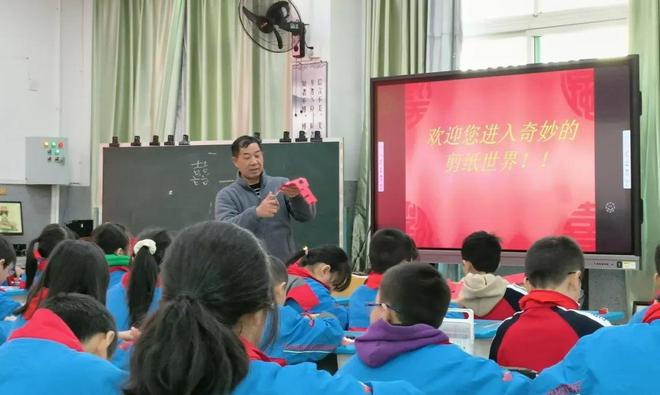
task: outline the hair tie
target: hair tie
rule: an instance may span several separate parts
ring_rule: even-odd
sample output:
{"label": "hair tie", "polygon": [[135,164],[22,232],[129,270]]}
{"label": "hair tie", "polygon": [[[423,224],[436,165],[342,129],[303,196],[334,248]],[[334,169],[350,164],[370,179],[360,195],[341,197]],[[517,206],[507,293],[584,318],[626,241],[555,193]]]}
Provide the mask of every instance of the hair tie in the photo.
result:
{"label": "hair tie", "polygon": [[157,249],[156,244],[153,240],[149,239],[144,239],[137,242],[134,247],[134,254],[136,255],[138,254],[140,249],[144,247],[148,248],[150,254],[153,255],[156,253]]}
{"label": "hair tie", "polygon": [[304,246],[303,249],[305,257],[306,256],[309,254],[309,250],[308,246]]}

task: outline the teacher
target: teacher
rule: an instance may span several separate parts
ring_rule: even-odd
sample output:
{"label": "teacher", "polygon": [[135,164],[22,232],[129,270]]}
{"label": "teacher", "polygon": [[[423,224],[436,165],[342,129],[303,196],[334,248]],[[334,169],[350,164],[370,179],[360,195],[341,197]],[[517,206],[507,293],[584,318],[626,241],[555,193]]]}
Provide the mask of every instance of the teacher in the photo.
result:
{"label": "teacher", "polygon": [[296,186],[282,186],[290,180],[283,177],[269,177],[264,170],[264,160],[260,140],[251,136],[240,136],[231,145],[233,163],[239,172],[236,181],[220,190],[216,195],[215,220],[233,223],[251,231],[256,237],[262,241],[268,253],[284,261],[288,260],[296,251],[291,224],[291,218],[301,222],[311,221],[316,215],[316,206],[307,204]]}

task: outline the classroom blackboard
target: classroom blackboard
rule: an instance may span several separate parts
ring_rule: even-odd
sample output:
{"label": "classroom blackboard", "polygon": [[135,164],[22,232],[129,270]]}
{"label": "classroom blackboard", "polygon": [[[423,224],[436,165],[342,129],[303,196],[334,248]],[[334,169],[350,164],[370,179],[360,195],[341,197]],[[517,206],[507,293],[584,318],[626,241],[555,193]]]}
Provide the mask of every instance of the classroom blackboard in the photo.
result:
{"label": "classroom blackboard", "polygon": [[[214,219],[214,208],[216,192],[236,180],[237,172],[231,161],[230,143],[182,146],[102,147],[102,159],[100,201],[101,222],[115,222],[123,224],[136,234],[147,227],[161,227],[177,231],[196,222]],[[341,243],[343,226],[342,187],[342,146],[340,140],[318,143],[274,143],[264,142],[263,147],[266,172],[270,175],[292,178],[303,177],[307,178],[314,193],[318,199],[316,219],[307,223],[294,222],[294,236],[299,247]]]}

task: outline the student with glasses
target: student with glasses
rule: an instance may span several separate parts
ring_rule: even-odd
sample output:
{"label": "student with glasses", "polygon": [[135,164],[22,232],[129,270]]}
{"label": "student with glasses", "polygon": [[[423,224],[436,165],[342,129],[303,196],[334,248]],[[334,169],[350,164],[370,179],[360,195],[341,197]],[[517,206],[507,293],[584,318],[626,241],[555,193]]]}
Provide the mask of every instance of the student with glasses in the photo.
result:
{"label": "student with glasses", "polygon": [[580,248],[574,240],[565,236],[544,238],[534,243],[527,253],[525,260],[526,287],[530,293],[519,301],[522,311],[502,323],[498,329],[490,350],[490,358],[504,366],[526,368],[538,372],[560,361],[580,338],[610,324],[606,320],[578,310],[582,291],[582,275],[584,271],[584,257]]}

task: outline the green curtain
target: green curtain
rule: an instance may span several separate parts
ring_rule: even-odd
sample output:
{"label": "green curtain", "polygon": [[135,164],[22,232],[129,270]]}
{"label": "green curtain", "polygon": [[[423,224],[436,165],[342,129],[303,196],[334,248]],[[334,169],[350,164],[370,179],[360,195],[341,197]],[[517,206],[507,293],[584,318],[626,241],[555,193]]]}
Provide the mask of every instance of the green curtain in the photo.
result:
{"label": "green curtain", "polygon": [[627,301],[652,300],[654,287],[653,276],[655,272],[654,259],[655,248],[660,241],[660,187],[659,183],[660,169],[660,115],[658,110],[660,91],[660,0],[646,0],[644,1],[631,1],[629,22],[630,40],[630,53],[640,55],[640,88],[642,92],[642,114],[640,124],[641,144],[641,196],[644,202],[644,221],[642,227],[642,270],[638,272],[626,272]]}
{"label": "green curtain", "polygon": [[185,0],[95,0],[93,12],[92,97],[92,197],[97,196],[99,152],[98,144],[110,142],[112,136],[118,136],[121,142],[128,142],[137,134],[146,143],[154,133],[162,139],[168,134],[174,134],[181,72],[185,8]]}
{"label": "green curtain", "polygon": [[426,59],[427,15],[427,0],[370,0],[364,2],[365,28],[365,75],[368,76],[365,87],[366,92],[364,106],[363,139],[353,227],[352,250],[352,257],[355,268],[363,271],[367,269],[366,253],[370,230],[371,216],[370,198],[371,194],[370,153],[370,77],[377,77],[421,73],[425,71]]}
{"label": "green curtain", "polygon": [[281,136],[282,130],[288,130],[291,97],[289,53],[271,53],[259,47],[243,32],[239,18],[237,1],[195,0],[187,2],[188,16],[187,28],[186,75],[187,94],[186,117],[186,128],[193,140],[233,139],[239,135],[260,132],[263,138]]}

